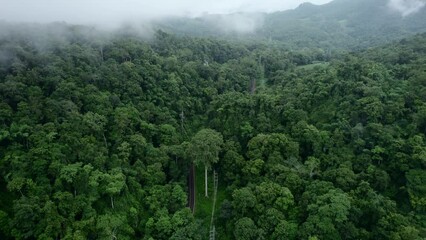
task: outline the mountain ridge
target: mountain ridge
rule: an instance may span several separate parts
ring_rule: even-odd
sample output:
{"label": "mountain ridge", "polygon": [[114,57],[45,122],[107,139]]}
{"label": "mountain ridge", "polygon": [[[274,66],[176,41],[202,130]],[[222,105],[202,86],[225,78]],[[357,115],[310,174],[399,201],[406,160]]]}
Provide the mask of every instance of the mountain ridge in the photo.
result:
{"label": "mountain ridge", "polygon": [[[356,1],[340,0],[335,0],[327,4],[317,5],[310,3],[303,3],[294,9],[269,13],[242,13],[206,15],[192,19],[186,18],[180,18],[176,23],[176,18],[172,21],[160,21],[155,23],[158,28],[170,32],[183,35],[234,38],[251,38],[277,41],[286,43],[293,48],[314,47],[352,50],[367,48],[403,38],[410,35],[426,31],[426,9],[422,7],[419,11],[406,16],[390,8],[387,0],[377,0],[373,1],[361,0]],[[242,32],[239,27],[247,25],[249,22],[250,28],[244,28]]]}

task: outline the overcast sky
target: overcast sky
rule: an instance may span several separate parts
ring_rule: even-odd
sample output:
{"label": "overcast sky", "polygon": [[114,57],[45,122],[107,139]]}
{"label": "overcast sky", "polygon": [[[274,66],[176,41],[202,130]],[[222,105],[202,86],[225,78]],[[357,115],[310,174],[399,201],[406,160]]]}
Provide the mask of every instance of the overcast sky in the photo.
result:
{"label": "overcast sky", "polygon": [[143,19],[148,19],[168,15],[175,15],[196,16],[205,13],[217,13],[250,12],[257,11],[270,12],[294,8],[304,2],[311,2],[315,4],[324,4],[332,0],[0,0],[0,20],[26,22],[41,22],[64,21],[71,23],[100,23],[105,22],[110,23]]}

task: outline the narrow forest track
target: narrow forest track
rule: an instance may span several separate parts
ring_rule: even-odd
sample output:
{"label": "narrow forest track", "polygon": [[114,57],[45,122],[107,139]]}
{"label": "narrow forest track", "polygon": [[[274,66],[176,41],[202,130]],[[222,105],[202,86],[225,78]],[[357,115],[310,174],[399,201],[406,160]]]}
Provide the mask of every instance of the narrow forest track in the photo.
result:
{"label": "narrow forest track", "polygon": [[190,168],[188,179],[188,187],[189,191],[188,202],[189,207],[194,215],[195,211],[195,167],[193,163],[192,166]]}

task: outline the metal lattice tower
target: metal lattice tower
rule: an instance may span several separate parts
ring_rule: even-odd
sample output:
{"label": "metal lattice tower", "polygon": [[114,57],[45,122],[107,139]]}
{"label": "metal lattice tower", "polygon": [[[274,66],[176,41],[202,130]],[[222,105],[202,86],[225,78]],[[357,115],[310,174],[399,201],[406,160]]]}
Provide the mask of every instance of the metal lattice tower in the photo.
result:
{"label": "metal lattice tower", "polygon": [[211,217],[210,230],[210,234],[209,239],[211,240],[215,240],[215,234],[214,217],[216,201],[217,192],[218,184],[218,175],[216,171],[214,171],[214,187],[213,200],[213,204]]}

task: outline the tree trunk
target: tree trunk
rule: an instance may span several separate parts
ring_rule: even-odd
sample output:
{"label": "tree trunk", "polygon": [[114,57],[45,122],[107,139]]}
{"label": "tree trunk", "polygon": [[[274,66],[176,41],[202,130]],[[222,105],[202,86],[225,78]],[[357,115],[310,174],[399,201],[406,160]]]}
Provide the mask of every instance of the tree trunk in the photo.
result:
{"label": "tree trunk", "polygon": [[103,133],[102,133],[105,146],[107,151],[108,151],[108,146],[107,142],[104,131]]}
{"label": "tree trunk", "polygon": [[251,80],[250,87],[250,92],[252,95],[255,94],[256,90],[256,80],[254,78]]}
{"label": "tree trunk", "polygon": [[205,165],[205,197],[208,197],[208,180],[207,169],[207,165]]}
{"label": "tree trunk", "polygon": [[114,203],[113,196],[110,196],[111,202],[111,206],[113,210],[114,208]]}

